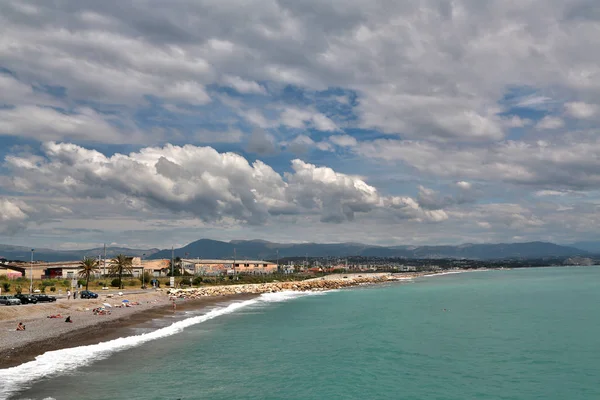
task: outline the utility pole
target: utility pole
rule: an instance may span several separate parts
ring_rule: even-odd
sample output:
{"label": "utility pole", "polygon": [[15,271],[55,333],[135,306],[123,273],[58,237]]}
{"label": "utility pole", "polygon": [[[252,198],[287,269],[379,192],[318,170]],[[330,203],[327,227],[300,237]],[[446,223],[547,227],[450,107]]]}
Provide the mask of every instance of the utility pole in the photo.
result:
{"label": "utility pole", "polygon": [[142,274],[142,289],[145,289],[145,281],[144,272],[143,259],[145,255],[145,253],[143,253],[141,258]]}
{"label": "utility pole", "polygon": [[103,274],[105,277],[107,272],[106,269],[106,244],[104,244],[104,266]]}
{"label": "utility pole", "polygon": [[171,263],[171,276],[174,277],[174,246],[172,246]]}
{"label": "utility pole", "polygon": [[277,258],[277,272],[280,272],[279,261],[279,251],[277,248],[276,252]]}
{"label": "utility pole", "polygon": [[33,293],[33,263],[34,253],[34,249],[31,249],[31,254],[30,273],[30,291],[29,289],[30,294]]}
{"label": "utility pole", "polygon": [[234,248],[234,252],[233,267],[233,271],[234,281],[236,277],[236,270],[235,266],[236,262],[236,248]]}

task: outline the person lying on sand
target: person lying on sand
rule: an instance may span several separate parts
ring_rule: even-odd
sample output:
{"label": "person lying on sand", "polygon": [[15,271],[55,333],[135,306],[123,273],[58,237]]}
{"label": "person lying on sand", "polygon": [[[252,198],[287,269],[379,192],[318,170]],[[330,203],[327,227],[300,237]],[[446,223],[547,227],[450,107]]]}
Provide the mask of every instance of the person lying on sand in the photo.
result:
{"label": "person lying on sand", "polygon": [[70,323],[74,322],[72,321],[70,316],[66,316],[68,317],[65,319],[65,322]]}
{"label": "person lying on sand", "polygon": [[16,330],[19,331],[25,331],[25,327],[22,322],[19,322],[17,327]]}
{"label": "person lying on sand", "polygon": [[52,315],[46,317],[48,318],[62,318],[62,315],[60,314],[55,314],[57,315]]}

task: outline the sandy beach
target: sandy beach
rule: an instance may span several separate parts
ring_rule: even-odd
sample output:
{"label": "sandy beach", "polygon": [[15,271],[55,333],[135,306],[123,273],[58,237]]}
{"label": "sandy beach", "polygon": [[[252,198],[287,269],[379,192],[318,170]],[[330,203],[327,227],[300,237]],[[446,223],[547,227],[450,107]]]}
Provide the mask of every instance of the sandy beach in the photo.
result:
{"label": "sandy beach", "polygon": [[[0,369],[20,364],[33,359],[38,355],[48,351],[64,348],[92,344],[124,336],[127,329],[170,314],[183,312],[190,309],[200,309],[220,302],[247,299],[265,292],[292,290],[324,290],[355,286],[361,284],[386,282],[390,274],[355,275],[346,274],[298,282],[289,282],[282,284],[268,284],[213,286],[192,290],[194,296],[190,291],[182,292],[177,289],[176,311],[172,306],[172,299],[167,290],[151,291],[144,293],[118,295],[101,293],[99,299],[86,299],[68,300],[63,297],[52,303],[6,307],[0,307]],[[93,309],[101,306],[104,302],[112,305],[109,315],[94,315]],[[410,279],[423,275],[416,273],[397,277],[392,280],[403,280]],[[121,307],[123,298],[138,304],[128,307]],[[26,331],[16,331],[16,326],[21,321],[26,327]],[[66,316],[71,316],[73,323],[65,323]],[[60,314],[63,318],[49,318],[47,316]],[[324,288],[322,281],[329,281]]]}

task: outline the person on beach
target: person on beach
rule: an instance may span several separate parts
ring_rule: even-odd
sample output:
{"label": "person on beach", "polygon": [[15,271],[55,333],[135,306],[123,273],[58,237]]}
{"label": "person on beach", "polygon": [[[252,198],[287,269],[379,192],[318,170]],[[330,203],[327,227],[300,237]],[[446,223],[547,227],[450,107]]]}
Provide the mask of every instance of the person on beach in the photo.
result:
{"label": "person on beach", "polygon": [[71,291],[69,290],[67,290],[67,297],[69,301],[71,297]]}
{"label": "person on beach", "polygon": [[25,331],[25,327],[22,322],[19,322],[16,329],[18,331]]}
{"label": "person on beach", "polygon": [[67,318],[65,320],[66,323],[71,323],[74,321],[72,321],[70,316],[67,316]]}
{"label": "person on beach", "polygon": [[78,290],[74,291],[73,295],[73,299],[76,299],[78,294],[78,291],[76,291]]}

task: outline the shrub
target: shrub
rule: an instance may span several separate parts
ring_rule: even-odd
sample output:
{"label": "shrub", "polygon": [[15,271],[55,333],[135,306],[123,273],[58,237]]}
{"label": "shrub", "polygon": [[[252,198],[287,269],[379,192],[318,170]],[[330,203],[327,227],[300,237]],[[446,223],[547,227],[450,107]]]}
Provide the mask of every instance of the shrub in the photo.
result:
{"label": "shrub", "polygon": [[193,284],[195,285],[199,285],[203,282],[203,278],[200,276],[198,276],[193,279]]}
{"label": "shrub", "polygon": [[16,294],[21,294],[22,292],[22,287],[21,285],[17,285],[16,284],[15,289]]}
{"label": "shrub", "polygon": [[3,291],[8,292],[10,291],[11,284],[7,282],[3,282],[2,285]]}
{"label": "shrub", "polygon": [[135,286],[136,284],[134,280],[130,280],[128,283],[129,286]]}
{"label": "shrub", "polygon": [[113,287],[119,287],[119,280],[118,278],[114,278],[113,280],[112,278],[111,285]]}
{"label": "shrub", "polygon": [[142,278],[142,276],[141,276],[138,278],[141,283],[149,284],[149,283],[153,278],[150,272],[145,271]]}
{"label": "shrub", "polygon": [[86,285],[86,281],[83,279],[79,279],[77,282],[78,286],[84,287]]}
{"label": "shrub", "polygon": [[51,292],[55,292],[56,290],[55,286],[51,286],[50,289]]}

